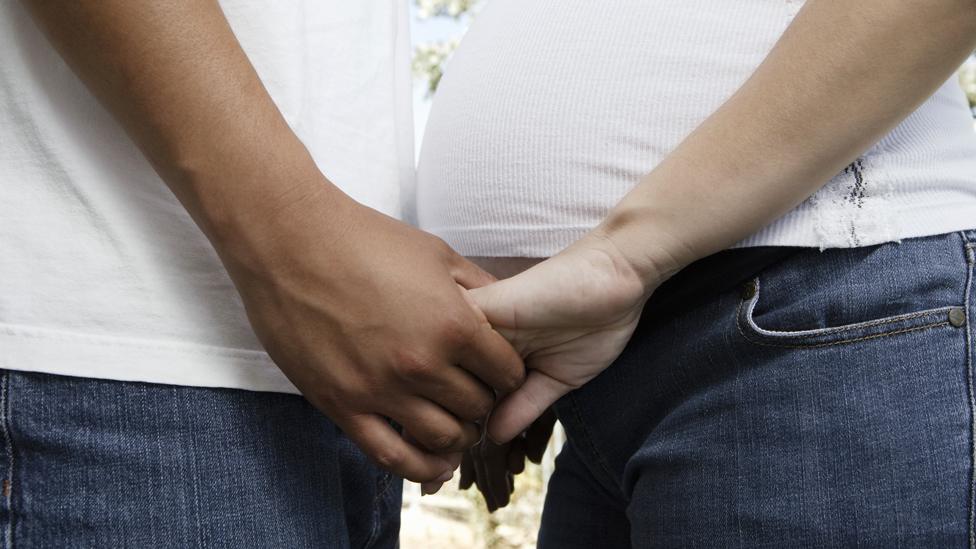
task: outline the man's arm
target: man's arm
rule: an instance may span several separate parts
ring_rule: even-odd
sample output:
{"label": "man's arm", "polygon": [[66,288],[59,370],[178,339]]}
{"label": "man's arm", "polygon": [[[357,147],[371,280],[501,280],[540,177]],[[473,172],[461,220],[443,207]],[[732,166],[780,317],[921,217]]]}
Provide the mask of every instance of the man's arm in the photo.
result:
{"label": "man's arm", "polygon": [[380,464],[409,479],[425,481],[446,477],[456,464],[456,456],[446,458],[406,443],[384,419],[394,418],[427,450],[455,455],[478,440],[475,422],[488,412],[494,400],[488,386],[507,392],[521,383],[522,367],[519,357],[467,300],[460,287],[477,287],[491,279],[437,239],[353,202],[325,178],[272,102],[214,0],[159,2],[148,0],[24,1],[62,56],[127,131],[211,241],[240,292],[257,335],[275,361],[301,391]]}
{"label": "man's arm", "polygon": [[976,3],[972,0],[808,0],[767,58],[743,86],[650,173],[614,209],[601,226],[560,254],[514,277],[471,292],[494,326],[505,331],[527,359],[530,372],[527,382],[494,410],[488,432],[497,440],[506,441],[520,432],[561,395],[593,378],[618,356],[634,330],[645,300],[661,282],[691,262],[728,247],[776,219],[801,202],[906,117],[958,68],[976,45]]}

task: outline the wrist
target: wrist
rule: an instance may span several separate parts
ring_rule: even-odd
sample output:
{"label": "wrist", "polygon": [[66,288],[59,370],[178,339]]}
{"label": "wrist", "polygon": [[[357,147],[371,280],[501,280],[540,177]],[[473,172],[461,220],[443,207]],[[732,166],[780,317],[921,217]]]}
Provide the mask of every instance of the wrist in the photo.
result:
{"label": "wrist", "polygon": [[697,255],[684,241],[667,228],[660,215],[649,209],[637,207],[623,207],[617,206],[597,228],[593,230],[593,234],[605,241],[622,263],[626,264],[644,287],[648,295],[661,284],[696,259]]}
{"label": "wrist", "polygon": [[209,239],[231,275],[243,272],[269,279],[294,264],[294,258],[306,253],[314,247],[319,247],[348,224],[348,215],[358,204],[329,182],[306,154],[295,158],[278,158],[257,168],[225,170],[222,177],[209,179],[200,184],[194,209],[188,208]]}

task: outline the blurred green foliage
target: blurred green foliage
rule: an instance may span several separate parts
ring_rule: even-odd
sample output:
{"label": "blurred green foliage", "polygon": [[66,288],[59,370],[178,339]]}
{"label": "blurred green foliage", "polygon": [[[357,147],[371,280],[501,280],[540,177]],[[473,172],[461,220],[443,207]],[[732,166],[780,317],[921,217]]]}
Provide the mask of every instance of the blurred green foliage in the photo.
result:
{"label": "blurred green foliage", "polygon": [[[976,109],[976,59],[972,58],[960,69],[960,83],[968,98],[969,99],[970,107]],[[974,114],[976,114],[976,110],[974,110]]]}
{"label": "blurred green foliage", "polygon": [[[415,47],[412,64],[412,69],[415,77],[424,80],[426,84],[428,97],[434,93],[443,75],[444,67],[447,61],[459,42],[460,36],[444,41],[432,42],[420,44]],[[482,0],[414,0],[417,7],[419,18],[424,19],[439,17],[450,18],[467,23],[474,13],[476,7]]]}

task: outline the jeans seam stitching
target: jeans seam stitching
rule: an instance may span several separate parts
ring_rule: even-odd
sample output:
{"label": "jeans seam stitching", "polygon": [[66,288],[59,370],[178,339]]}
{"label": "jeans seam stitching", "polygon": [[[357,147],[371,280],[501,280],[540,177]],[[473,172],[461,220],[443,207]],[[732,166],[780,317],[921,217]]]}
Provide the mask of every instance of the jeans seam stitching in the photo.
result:
{"label": "jeans seam stitching", "polygon": [[[951,325],[949,321],[926,324],[898,330],[854,338],[843,339],[835,341],[822,343],[798,344],[774,343],[763,341],[747,334],[742,325],[742,302],[740,301],[736,314],[736,327],[743,338],[753,344],[770,347],[796,349],[821,348],[881,338]],[[896,320],[883,322],[871,325],[862,325],[859,327],[874,327],[894,322],[913,319],[933,314],[933,311],[910,317],[901,317]]]}
{"label": "jeans seam stitching", "polygon": [[369,534],[363,544],[362,548],[367,548],[373,546],[379,537],[380,529],[380,525],[382,518],[380,510],[378,506],[381,500],[389,491],[394,485],[395,475],[383,472],[383,479],[377,492],[372,499],[369,510],[373,514]]}
{"label": "jeans seam stitching", "polygon": [[967,233],[963,232],[962,237],[965,244],[967,268],[967,280],[964,299],[965,303],[963,309],[966,316],[966,371],[970,412],[970,468],[968,508],[969,512],[968,523],[970,549],[976,549],[976,396],[974,384],[974,367],[973,358],[976,351],[973,347],[973,330],[970,310],[973,305],[973,286],[976,282],[976,242],[969,241]]}
{"label": "jeans seam stitching", "polygon": [[[929,316],[940,316],[959,306],[951,305],[911,313],[907,313],[879,319],[854,323],[846,325],[794,332],[779,332],[772,330],[764,330],[772,334],[776,334],[785,337],[812,337],[824,335],[831,335],[848,331],[881,326]],[[746,301],[752,305],[758,302],[760,295],[760,282],[758,278],[752,280],[755,287],[755,295]],[[743,302],[740,302],[740,311]],[[736,316],[741,319],[741,314]]]}
{"label": "jeans seam stitching", "polygon": [[591,452],[594,456],[600,468],[607,476],[610,481],[616,486],[614,476],[610,470],[609,466],[593,441],[588,428],[583,420],[582,415],[574,395],[571,392],[569,399],[578,424],[579,424]]}
{"label": "jeans seam stitching", "polygon": [[[743,325],[743,317],[750,317],[761,295],[761,284],[758,276],[752,280],[753,290],[751,297],[739,301],[735,312],[736,326],[741,336],[747,341],[757,345],[780,348],[801,349],[820,348],[880,338],[929,329],[951,324],[949,320],[853,338],[847,338],[821,343],[801,343],[796,340],[811,339],[823,336],[831,336],[854,330],[866,329],[928,317],[937,318],[950,312],[959,306],[946,306],[917,312],[891,316],[886,318],[849,324],[835,327],[793,332],[780,332],[762,329],[748,318],[747,323],[755,334],[748,334]],[[774,343],[766,340],[778,337],[793,342]],[[743,307],[747,302],[749,307],[743,313]]]}
{"label": "jeans seam stitching", "polygon": [[380,512],[379,514],[378,504],[379,498],[374,499],[369,509],[371,516],[369,532],[361,547],[364,549],[372,546],[376,542],[379,532]]}
{"label": "jeans seam stitching", "polygon": [[11,408],[9,394],[10,375],[9,371],[4,371],[0,380],[0,405],[2,409],[0,418],[3,441],[7,455],[7,469],[5,473],[7,485],[3,495],[7,509],[7,521],[5,525],[3,534],[5,547],[12,549],[14,545],[13,538],[13,492],[14,450],[10,422]]}
{"label": "jeans seam stitching", "polygon": [[384,481],[381,485],[381,487],[371,502],[374,504],[382,498],[388,491],[392,487],[393,483],[393,475],[385,474],[384,477]]}
{"label": "jeans seam stitching", "polygon": [[[191,447],[191,454],[188,460],[188,464],[190,468],[193,488],[193,512],[196,529],[195,533],[198,547],[205,548],[209,545],[205,531],[202,522],[202,511],[200,499],[200,481],[197,461],[198,453],[196,450],[196,436],[192,429],[189,434],[189,439]],[[186,391],[174,390],[174,394],[180,406],[188,409],[187,395]]]}

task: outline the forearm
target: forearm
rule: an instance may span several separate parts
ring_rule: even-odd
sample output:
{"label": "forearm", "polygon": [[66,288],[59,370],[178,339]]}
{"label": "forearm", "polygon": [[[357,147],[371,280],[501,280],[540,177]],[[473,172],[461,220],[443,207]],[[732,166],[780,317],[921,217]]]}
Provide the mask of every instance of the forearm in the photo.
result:
{"label": "forearm", "polygon": [[809,0],[779,42],[748,81],[619,203],[596,233],[606,236],[647,281],[661,279],[695,260],[732,245],[790,210],[820,187],[907,116],[950,76],[976,45],[976,4],[971,0],[907,1],[871,0],[850,3],[843,0]]}
{"label": "forearm", "polygon": [[275,218],[271,213],[310,192],[327,192],[333,190],[283,119],[239,45],[216,1],[157,2],[149,0],[74,0],[70,2],[24,0],[33,15],[65,60],[123,126],[163,179],[224,256],[252,253],[262,239]]}

